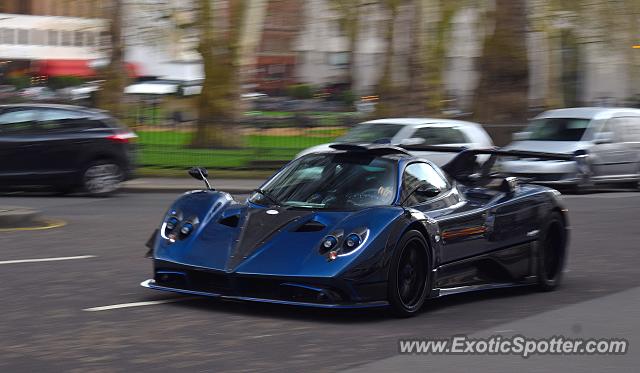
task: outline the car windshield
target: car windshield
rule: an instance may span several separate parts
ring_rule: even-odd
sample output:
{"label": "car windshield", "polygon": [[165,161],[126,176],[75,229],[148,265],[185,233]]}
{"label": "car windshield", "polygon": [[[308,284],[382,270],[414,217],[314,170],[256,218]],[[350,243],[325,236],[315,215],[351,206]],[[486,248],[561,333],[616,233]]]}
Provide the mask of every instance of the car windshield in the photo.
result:
{"label": "car windshield", "polygon": [[282,170],[259,191],[250,196],[250,202],[262,205],[277,204],[284,207],[335,210],[353,210],[373,206],[390,205],[395,199],[397,187],[395,162],[391,160],[364,154],[360,155],[339,153],[335,154],[313,154],[295,160]]}
{"label": "car windshield", "polygon": [[542,119],[537,119],[532,121],[527,130],[530,134],[527,140],[548,141],[580,141],[583,137],[585,132],[589,125],[590,120],[588,119],[562,118],[546,118]]}
{"label": "car windshield", "polygon": [[380,123],[362,123],[357,125],[345,134],[337,139],[338,142],[372,142],[385,139],[390,140],[394,137],[403,126],[398,124]]}

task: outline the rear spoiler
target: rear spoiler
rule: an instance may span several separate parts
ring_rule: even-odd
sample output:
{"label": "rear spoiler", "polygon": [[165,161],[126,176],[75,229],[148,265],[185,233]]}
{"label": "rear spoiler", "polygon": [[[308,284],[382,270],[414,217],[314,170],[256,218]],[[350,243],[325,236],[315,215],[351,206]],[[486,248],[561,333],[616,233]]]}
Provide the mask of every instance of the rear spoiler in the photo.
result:
{"label": "rear spoiler", "polygon": [[572,160],[576,157],[572,154],[527,151],[509,150],[505,150],[498,148],[475,148],[444,146],[430,146],[409,145],[405,146],[400,146],[400,148],[410,151],[446,152],[447,153],[465,153],[479,155],[511,156],[523,158],[536,158],[562,160]]}
{"label": "rear spoiler", "polygon": [[[476,148],[440,146],[421,146],[401,146],[401,148],[410,151],[458,153],[456,157],[440,168],[450,176],[456,180],[463,183],[467,183],[474,180],[487,178],[498,156],[506,156],[524,158],[533,158],[553,160],[575,160],[580,161],[580,155],[529,151],[507,150],[496,148]],[[479,169],[477,161],[477,155],[490,155],[490,157]],[[478,175],[472,179],[471,175]]]}

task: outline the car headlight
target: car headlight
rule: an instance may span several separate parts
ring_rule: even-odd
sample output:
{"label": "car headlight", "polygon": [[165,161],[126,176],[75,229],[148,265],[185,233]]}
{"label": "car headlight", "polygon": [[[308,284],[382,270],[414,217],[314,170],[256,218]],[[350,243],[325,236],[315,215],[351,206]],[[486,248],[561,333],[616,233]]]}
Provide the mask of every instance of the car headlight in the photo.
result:
{"label": "car headlight", "polygon": [[188,222],[184,223],[186,224],[183,224],[180,230],[182,237],[186,237],[188,235],[192,232],[194,227],[192,223]]}
{"label": "car headlight", "polygon": [[349,235],[348,235],[345,241],[344,246],[345,251],[349,252],[350,251],[354,250],[356,248],[362,243],[362,238],[357,234],[353,233]]}
{"label": "car headlight", "polygon": [[322,247],[324,251],[328,251],[336,247],[338,243],[337,237],[333,236],[326,236],[322,242]]}
{"label": "car headlight", "polygon": [[168,219],[167,219],[165,227],[167,231],[170,231],[174,229],[179,223],[179,221],[177,217],[173,216]]}

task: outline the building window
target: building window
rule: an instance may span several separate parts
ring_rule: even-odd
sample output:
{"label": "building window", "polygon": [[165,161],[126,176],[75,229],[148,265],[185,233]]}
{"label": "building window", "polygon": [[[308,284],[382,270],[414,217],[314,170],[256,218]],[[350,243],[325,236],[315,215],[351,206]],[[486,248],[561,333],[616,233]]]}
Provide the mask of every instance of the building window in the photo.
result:
{"label": "building window", "polygon": [[31,30],[31,44],[36,45],[46,45],[46,32],[42,30]]}
{"label": "building window", "polygon": [[82,32],[77,31],[75,32],[74,33],[74,45],[77,46],[83,46],[84,44],[84,33]]}
{"label": "building window", "polygon": [[4,28],[5,29],[0,29],[0,43],[3,44],[15,44],[14,33],[14,29]]}
{"label": "building window", "polygon": [[17,32],[17,44],[24,45],[30,44],[29,43],[29,34],[28,30],[24,29],[18,29]]}
{"label": "building window", "polygon": [[96,46],[96,42],[95,33],[93,32],[86,32],[86,37],[85,41],[87,46],[91,47],[95,47]]}
{"label": "building window", "polygon": [[70,46],[72,45],[73,33],[70,31],[62,31],[62,41],[61,45],[64,46]]}
{"label": "building window", "polygon": [[47,44],[51,46],[55,46],[59,45],[59,32],[55,30],[48,30],[48,39]]}
{"label": "building window", "polygon": [[328,53],[328,63],[333,66],[338,67],[347,67],[349,64],[349,52],[330,52],[332,53]]}

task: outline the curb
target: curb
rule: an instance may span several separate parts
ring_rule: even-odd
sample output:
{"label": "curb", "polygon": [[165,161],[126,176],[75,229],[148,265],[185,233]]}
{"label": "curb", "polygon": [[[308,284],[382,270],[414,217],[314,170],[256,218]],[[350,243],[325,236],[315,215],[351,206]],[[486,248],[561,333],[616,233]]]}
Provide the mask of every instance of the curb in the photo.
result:
{"label": "curb", "polygon": [[40,211],[33,209],[14,206],[7,206],[5,207],[0,207],[0,228],[14,228],[34,225],[39,221]]}

